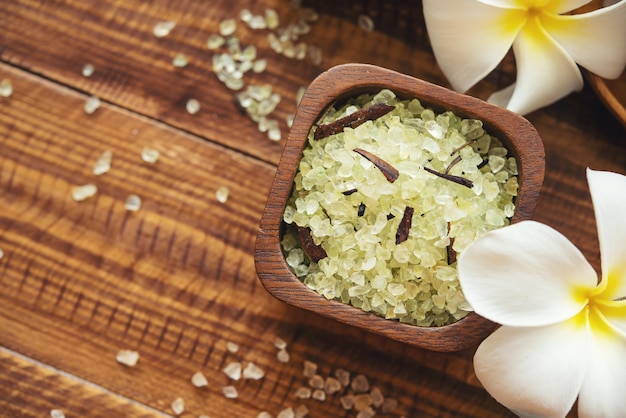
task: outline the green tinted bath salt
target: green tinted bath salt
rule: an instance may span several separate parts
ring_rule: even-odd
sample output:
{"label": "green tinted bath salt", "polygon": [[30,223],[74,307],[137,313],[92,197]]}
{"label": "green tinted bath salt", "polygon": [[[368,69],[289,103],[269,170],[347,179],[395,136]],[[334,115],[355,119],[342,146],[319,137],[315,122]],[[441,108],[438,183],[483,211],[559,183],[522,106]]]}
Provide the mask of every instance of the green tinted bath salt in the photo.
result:
{"label": "green tinted bath salt", "polygon": [[498,139],[485,131],[481,121],[461,118],[451,112],[437,113],[423,106],[417,99],[401,100],[387,89],[373,95],[360,95],[338,109],[331,108],[311,131],[294,179],[293,190],[283,215],[287,228],[281,242],[287,263],[304,284],[329,299],[339,300],[386,318],[420,326],[439,326],[454,322],[466,316],[471,310],[462,293],[457,277],[456,258],[467,246],[483,233],[509,224],[514,212],[514,199],[518,190],[516,161]]}

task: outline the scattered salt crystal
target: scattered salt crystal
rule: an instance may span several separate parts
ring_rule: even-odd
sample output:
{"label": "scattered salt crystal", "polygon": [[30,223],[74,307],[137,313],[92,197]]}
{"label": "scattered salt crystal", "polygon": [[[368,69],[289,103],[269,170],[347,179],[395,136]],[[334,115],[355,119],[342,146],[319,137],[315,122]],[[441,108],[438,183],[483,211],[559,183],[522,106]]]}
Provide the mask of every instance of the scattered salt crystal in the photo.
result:
{"label": "scattered salt crystal", "polygon": [[269,412],[263,411],[259,413],[256,418],[273,418],[271,414]]}
{"label": "scattered salt crystal", "polygon": [[277,13],[274,9],[266,9],[265,12],[265,18],[267,26],[270,29],[276,29],[279,25],[279,17]]}
{"label": "scattered salt crystal", "polygon": [[239,350],[239,345],[233,342],[229,341],[226,344],[226,349],[231,353],[237,353]]}
{"label": "scattered salt crystal", "polygon": [[82,70],[82,75],[85,77],[90,77],[95,71],[95,69],[93,65],[88,63],[89,64],[85,64]]}
{"label": "scattered salt crystal", "polygon": [[139,359],[139,354],[137,351],[129,350],[119,350],[116,356],[116,359],[118,363],[131,367],[135,366]]}
{"label": "scattered salt crystal", "polygon": [[293,408],[289,407],[280,411],[278,415],[277,414],[277,418],[295,418],[295,414]]}
{"label": "scattered salt crystal", "polygon": [[309,412],[308,408],[304,405],[298,405],[294,410],[294,412],[295,418],[302,418],[307,416]]}
{"label": "scattered salt crystal", "polygon": [[175,415],[179,415],[183,413],[185,410],[185,404],[184,400],[180,397],[177,397],[171,404],[171,408]]}
{"label": "scattered salt crystal", "polygon": [[364,14],[360,14],[357,19],[358,26],[362,29],[367,32],[371,32],[374,28],[374,23],[370,16]]}
{"label": "scattered salt crystal", "polygon": [[358,411],[362,411],[368,407],[372,404],[372,400],[370,395],[368,394],[359,394],[355,396],[354,397],[354,409]]}
{"label": "scattered salt crystal", "polygon": [[235,33],[237,27],[235,19],[231,18],[224,20],[220,22],[219,27],[219,31],[222,36],[229,36]]}
{"label": "scattered salt crystal", "polygon": [[336,379],[332,377],[327,377],[324,385],[324,389],[327,394],[333,394],[341,390],[342,386],[340,382]]}
{"label": "scattered salt crystal", "polygon": [[352,395],[347,395],[340,398],[340,402],[342,406],[345,410],[351,410],[354,406],[354,396]]}
{"label": "scattered salt crystal", "polygon": [[200,104],[198,100],[194,99],[189,99],[186,104],[186,109],[188,113],[192,114],[196,114],[200,109]]}
{"label": "scattered salt crystal", "polygon": [[304,399],[308,399],[310,398],[312,394],[312,390],[310,388],[306,387],[299,387],[295,392],[295,397],[297,398]]}
{"label": "scattered salt crystal", "polygon": [[90,197],[94,196],[97,192],[97,187],[93,184],[86,184],[81,186],[73,186],[71,189],[72,198],[76,201],[82,201]]}
{"label": "scattered salt crystal", "polygon": [[202,372],[198,371],[199,372],[194,373],[191,379],[192,384],[196,387],[204,387],[208,385],[208,381],[206,377]]}
{"label": "scattered salt crystal", "polygon": [[389,413],[394,412],[398,405],[398,401],[392,398],[385,398],[382,405],[381,411],[384,413]]}
{"label": "scattered salt crystal", "polygon": [[375,412],[372,408],[368,406],[364,409],[360,411],[359,412],[356,416],[356,418],[370,418],[374,417],[376,413]]}
{"label": "scattered salt crystal", "polygon": [[222,391],[225,397],[229,399],[233,399],[238,397],[238,393],[237,389],[234,386],[230,385],[222,388]]}
{"label": "scattered salt crystal", "polygon": [[350,383],[350,372],[344,369],[340,368],[336,370],[334,374],[342,386],[347,387]]}
{"label": "scattered salt crystal", "polygon": [[317,371],[318,366],[316,363],[306,360],[305,360],[303,364],[303,376],[309,378],[313,378],[315,375]]}
{"label": "scattered salt crystal", "polygon": [[268,138],[273,141],[278,141],[281,139],[282,135],[282,134],[279,128],[273,128],[268,130]]}
{"label": "scattered salt crystal", "polygon": [[215,193],[216,199],[221,203],[225,203],[228,199],[229,195],[229,191],[228,187],[224,186],[219,186],[221,187],[218,187]]}
{"label": "scattered salt crystal", "polygon": [[252,12],[249,9],[245,8],[241,10],[239,14],[239,18],[244,22],[249,22],[253,16]]}
{"label": "scattered salt crystal", "polygon": [[5,253],[3,249],[0,248],[0,260],[4,257]]}
{"label": "scattered salt crystal", "polygon": [[369,389],[369,383],[368,379],[364,375],[360,374],[356,376],[355,376],[352,382],[351,386],[352,390],[356,393],[360,393],[367,392]]}
{"label": "scattered salt crystal", "polygon": [[282,349],[278,351],[277,356],[277,360],[282,363],[286,363],[289,362],[290,358],[290,356],[288,352],[284,349]]}
{"label": "scattered salt crystal", "polygon": [[264,377],[264,372],[260,367],[255,364],[251,362],[249,362],[243,370],[242,375],[244,379],[249,379],[258,380]]}
{"label": "scattered salt crystal", "polygon": [[172,62],[172,64],[176,67],[180,68],[184,67],[188,64],[188,60],[186,55],[182,53],[178,53],[174,58]]}
{"label": "scattered salt crystal", "polygon": [[264,16],[256,15],[255,15],[247,22],[248,26],[252,29],[263,29],[267,28],[267,22]]}
{"label": "scattered salt crystal", "polygon": [[265,59],[259,59],[253,62],[252,71],[255,73],[261,73],[266,70],[267,66],[267,60]]}
{"label": "scattered salt crystal", "polygon": [[230,379],[234,380],[238,380],[241,378],[242,370],[242,366],[240,362],[230,362],[223,370],[223,371]]}
{"label": "scattered salt crystal", "polygon": [[96,96],[91,96],[85,101],[84,108],[85,113],[89,114],[93,114],[101,105],[101,103],[100,99]]}
{"label": "scattered salt crystal", "polygon": [[287,345],[286,341],[279,337],[276,337],[274,341],[274,346],[279,349],[282,350],[282,349],[286,349]]}
{"label": "scattered salt crystal", "polygon": [[371,400],[373,406],[377,408],[381,406],[383,403],[385,399],[381,391],[378,387],[374,387],[370,392]]}
{"label": "scattered salt crystal", "polygon": [[0,96],[3,97],[8,97],[12,95],[13,91],[13,87],[12,82],[8,79],[3,79],[0,83]]}
{"label": "scattered salt crystal", "polygon": [[142,151],[141,156],[142,160],[149,163],[155,163],[158,159],[160,155],[159,151],[148,147],[144,147]]}
{"label": "scattered salt crystal", "polygon": [[142,204],[142,201],[140,197],[134,194],[130,194],[127,198],[125,202],[125,209],[129,211],[137,211],[141,208]]}
{"label": "scattered salt crystal", "polygon": [[316,374],[310,378],[308,384],[312,387],[316,389],[320,389],[324,388],[324,380],[322,376]]}
{"label": "scattered salt crystal", "polygon": [[312,398],[317,400],[320,401],[324,401],[326,398],[326,394],[324,390],[320,389],[315,389],[312,393]]}
{"label": "scattered salt crystal", "polygon": [[176,22],[174,21],[161,21],[163,22],[158,22],[153,28],[153,35],[159,38],[167,36],[174,28],[176,26]]}
{"label": "scattered salt crystal", "polygon": [[106,173],[110,170],[111,166],[112,158],[112,152],[109,150],[105,150],[97,160],[94,166],[93,171],[94,175],[101,175]]}
{"label": "scattered salt crystal", "polygon": [[65,415],[63,411],[59,409],[52,409],[50,412],[50,414],[51,418],[65,418]]}
{"label": "scattered salt crystal", "polygon": [[217,49],[224,45],[225,43],[225,38],[220,35],[216,34],[212,34],[208,39],[207,41],[207,45],[208,49],[213,50]]}

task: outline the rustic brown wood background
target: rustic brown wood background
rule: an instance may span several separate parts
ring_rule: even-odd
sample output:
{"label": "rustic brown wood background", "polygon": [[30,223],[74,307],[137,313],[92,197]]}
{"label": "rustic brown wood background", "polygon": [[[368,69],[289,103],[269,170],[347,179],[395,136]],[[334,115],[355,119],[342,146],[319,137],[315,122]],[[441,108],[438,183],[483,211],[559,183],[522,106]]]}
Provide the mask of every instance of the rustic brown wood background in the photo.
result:
{"label": "rustic brown wood background", "polygon": [[[307,383],[301,372],[304,359],[316,362],[324,376],[339,368],[366,375],[372,384],[400,403],[392,417],[497,417],[510,415],[484,391],[472,372],[472,350],[446,355],[410,348],[286,306],[266,294],[254,271],[253,250],[258,224],[284,141],[272,142],[235,108],[232,95],[211,72],[211,54],[205,43],[224,18],[235,17],[243,7],[261,14],[267,6],[277,10],[284,24],[297,16],[286,0],[147,0],[0,0],[0,79],[11,79],[15,90],[10,98],[0,98],[0,246],[6,254],[0,261],[0,417],[45,417],[56,407],[69,416],[172,416],[171,401],[181,396],[188,406],[182,416],[255,417],[263,409],[275,415],[286,406],[307,405],[311,417],[353,417],[357,413],[343,411],[335,394],[324,401],[295,399],[294,389]],[[286,138],[285,115],[295,112],[295,92],[326,68],[350,61],[376,64],[443,85],[448,84],[434,62],[424,28],[420,1],[395,2],[335,0],[314,5],[321,17],[302,41],[322,47],[324,59],[320,66],[279,56],[269,49],[266,32],[240,27],[237,33],[244,45],[255,44],[270,64],[265,73],[245,78],[252,83],[270,83],[283,98],[276,113]],[[527,117],[544,139],[547,159],[546,180],[535,218],[564,232],[598,268],[599,254],[592,208],[585,180],[585,167],[626,173],[626,132],[588,88]],[[267,372],[264,380],[235,382],[240,398],[226,400],[220,389],[230,382],[221,369],[233,360],[254,361]],[[515,79],[511,57],[469,93],[481,97]],[[97,183],[99,194],[83,202],[74,202],[69,194],[72,184]],[[91,172],[94,161],[106,148],[114,152],[111,172],[96,178]],[[122,347],[139,351],[139,365],[129,368],[116,363],[115,355]],[[155,23],[167,20],[178,21],[170,36],[158,39],[151,33]],[[122,203],[131,192],[142,196],[145,206],[137,213],[126,212]],[[276,361],[275,337],[285,339],[292,359],[286,364]],[[358,14],[367,13],[375,20],[376,30],[368,34],[355,25]],[[153,166],[140,161],[144,145],[161,151],[161,159]],[[83,105],[89,95],[99,95],[104,105],[92,115],[85,115]],[[208,376],[209,388],[193,388],[189,378],[198,370]],[[201,111],[193,116],[185,112],[185,102],[193,97],[201,101]],[[189,56],[189,66],[175,69],[170,62],[179,51]],[[214,191],[224,184],[231,192],[226,204],[217,202]],[[80,74],[85,63],[93,64],[96,72],[88,79]],[[228,340],[242,346],[236,355],[225,350]]]}

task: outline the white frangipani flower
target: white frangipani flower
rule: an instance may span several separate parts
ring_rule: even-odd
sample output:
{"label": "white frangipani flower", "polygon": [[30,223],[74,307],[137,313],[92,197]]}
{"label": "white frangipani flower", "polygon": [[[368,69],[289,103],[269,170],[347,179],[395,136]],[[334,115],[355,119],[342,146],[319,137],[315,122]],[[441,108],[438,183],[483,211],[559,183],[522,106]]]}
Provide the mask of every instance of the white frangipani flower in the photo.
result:
{"label": "white frangipani flower", "polygon": [[604,78],[618,78],[626,64],[626,0],[588,13],[571,15],[562,15],[590,2],[588,0],[423,0],[423,6],[426,25],[437,62],[455,90],[465,92],[495,68],[512,46],[517,66],[517,78],[514,84],[494,94],[487,100],[521,114],[526,114],[552,103],[574,91],[580,90],[584,82],[577,64]]}
{"label": "white frangipani flower", "polygon": [[461,254],[458,261],[459,280],[466,298],[478,314],[503,325],[480,345],[474,357],[475,373],[488,392],[498,401],[520,416],[545,417],[564,417],[578,398],[578,413],[580,417],[623,417],[626,413],[626,256],[626,176],[613,173],[588,170],[587,175],[596,218],[600,246],[602,275],[599,284],[597,274],[578,249],[562,235],[546,225],[532,221],[525,221],[484,234]]}

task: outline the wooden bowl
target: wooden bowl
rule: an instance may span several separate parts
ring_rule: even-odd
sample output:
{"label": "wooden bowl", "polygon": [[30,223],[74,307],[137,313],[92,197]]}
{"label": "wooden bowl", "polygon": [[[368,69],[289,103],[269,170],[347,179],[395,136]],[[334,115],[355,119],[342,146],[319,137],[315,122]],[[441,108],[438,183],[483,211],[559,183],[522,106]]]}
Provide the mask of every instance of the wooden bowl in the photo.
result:
{"label": "wooden bowl", "polygon": [[335,67],[322,74],[310,84],[301,102],[284,149],[262,218],[255,248],[255,262],[258,275],[266,290],[275,297],[289,304],[414,346],[437,351],[458,351],[475,345],[495,329],[495,324],[472,312],[466,317],[453,324],[439,327],[421,327],[383,318],[339,301],[328,299],[305,286],[292,272],[285,261],[280,242],[285,229],[282,218],[310,129],[329,105],[366,92],[376,93],[384,87],[394,91],[400,98],[418,98],[425,107],[431,107],[437,112],[449,110],[462,117],[482,120],[487,131],[501,140],[518,162],[519,188],[515,203],[516,209],[512,222],[530,219],[536,206],[544,176],[544,153],[542,141],[533,126],[524,118],[504,109],[479,100],[409,76],[375,66],[360,64],[347,64]]}

